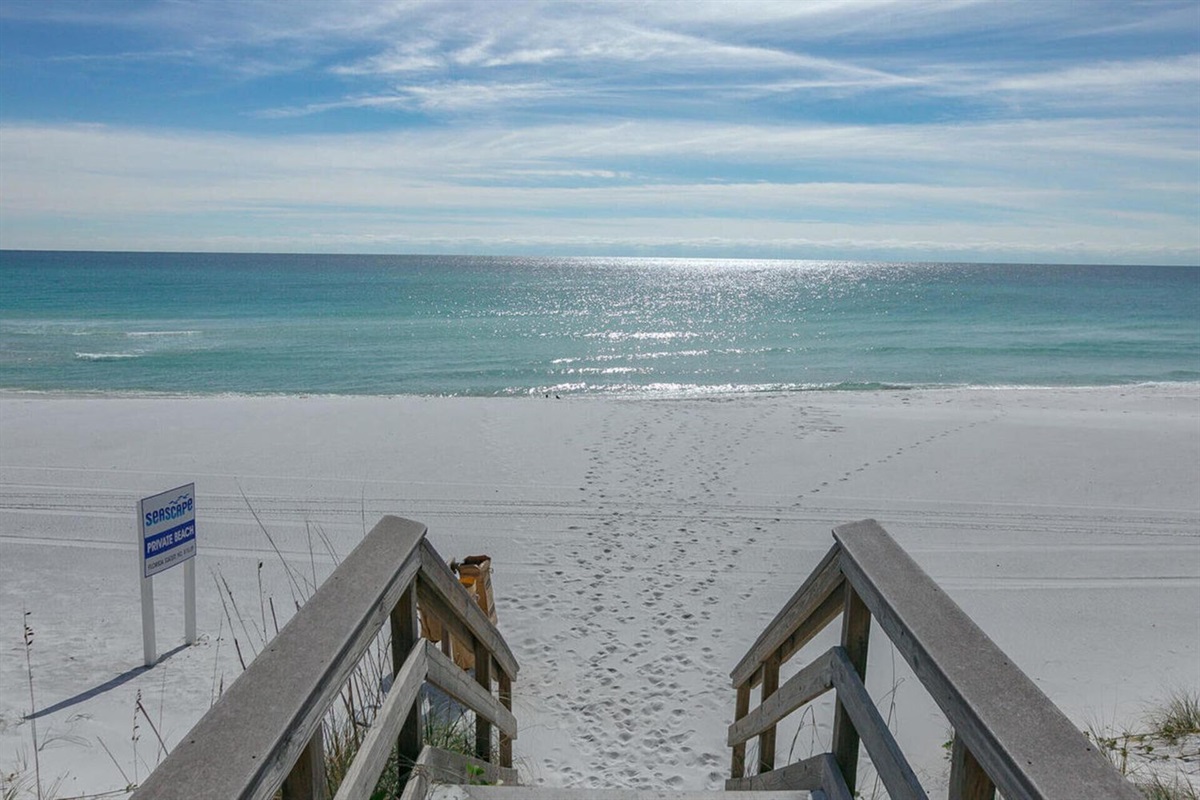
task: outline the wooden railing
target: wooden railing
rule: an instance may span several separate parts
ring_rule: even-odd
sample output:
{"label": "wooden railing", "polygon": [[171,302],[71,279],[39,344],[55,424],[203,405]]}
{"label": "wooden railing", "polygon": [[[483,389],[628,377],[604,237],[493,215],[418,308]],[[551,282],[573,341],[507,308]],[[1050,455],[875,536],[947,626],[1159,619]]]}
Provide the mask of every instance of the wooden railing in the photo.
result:
{"label": "wooden railing", "polygon": [[[511,753],[518,726],[511,712],[511,691],[519,667],[506,642],[426,539],[423,524],[386,515],[331,575],[132,796],[137,800],[271,798],[281,789],[284,800],[310,800],[327,796],[321,721],[385,623],[390,621],[393,682],[336,795],[336,800],[369,798],[394,749],[406,774],[405,798],[422,798],[431,772],[442,770],[489,780],[515,781]],[[475,713],[475,760],[423,747],[420,690],[429,682]],[[451,633],[474,649],[473,677],[419,636],[418,613],[434,617]],[[493,726],[498,729],[498,764],[493,761]]]}
{"label": "wooden railing", "polygon": [[[954,728],[949,793],[951,800],[992,800],[998,790],[1006,800],[1097,798],[1137,799],[1141,795],[873,519],[834,528],[835,545],[731,673],[736,695],[736,717],[727,734],[733,762],[726,789],[822,789],[831,800],[849,800],[855,792],[860,741],[891,799],[927,797],[864,685],[871,620],[876,620]],[[795,763],[776,767],[776,726],[782,719],[832,688],[836,691],[831,751]],[[780,686],[780,666],[838,616],[842,617],[841,644],[819,656]],[[757,774],[747,776],[746,743],[758,736]],[[758,707],[750,708],[752,690],[760,686]]]}

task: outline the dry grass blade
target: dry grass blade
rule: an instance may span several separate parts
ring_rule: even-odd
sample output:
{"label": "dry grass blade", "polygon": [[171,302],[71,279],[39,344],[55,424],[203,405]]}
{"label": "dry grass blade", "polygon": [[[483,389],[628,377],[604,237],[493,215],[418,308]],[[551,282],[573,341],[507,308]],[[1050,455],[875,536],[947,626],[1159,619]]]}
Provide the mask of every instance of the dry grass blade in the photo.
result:
{"label": "dry grass blade", "polygon": [[33,753],[35,773],[35,787],[38,800],[42,798],[42,787],[36,717],[36,705],[34,689],[34,677],[31,660],[32,643],[34,635],[34,631],[30,624],[29,619],[32,613],[23,608],[23,637],[30,702],[30,714],[29,718],[33,744]]}
{"label": "dry grass blade", "polygon": [[1187,735],[1200,734],[1200,692],[1177,688],[1170,691],[1163,703],[1147,714],[1147,721],[1153,732],[1169,742],[1174,742]]}
{"label": "dry grass blade", "polygon": [[242,486],[237,482],[238,489],[246,505],[271,547],[282,566],[289,582],[293,601],[297,609],[300,605],[300,598],[304,595],[293,569],[287,562],[278,546],[249,500]]}
{"label": "dry grass blade", "polygon": [[1156,775],[1149,780],[1138,784],[1139,790],[1150,800],[1200,800],[1200,793],[1194,785],[1178,776],[1169,781],[1162,777]]}

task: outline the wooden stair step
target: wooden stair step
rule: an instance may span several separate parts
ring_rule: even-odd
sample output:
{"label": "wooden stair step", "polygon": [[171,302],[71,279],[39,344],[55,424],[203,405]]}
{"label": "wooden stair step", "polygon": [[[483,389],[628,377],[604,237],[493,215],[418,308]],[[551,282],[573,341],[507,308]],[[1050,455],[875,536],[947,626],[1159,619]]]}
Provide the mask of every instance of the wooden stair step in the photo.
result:
{"label": "wooden stair step", "polygon": [[824,793],[803,791],[682,791],[647,789],[570,789],[541,787],[449,785],[443,784],[432,786],[427,800],[824,800]]}

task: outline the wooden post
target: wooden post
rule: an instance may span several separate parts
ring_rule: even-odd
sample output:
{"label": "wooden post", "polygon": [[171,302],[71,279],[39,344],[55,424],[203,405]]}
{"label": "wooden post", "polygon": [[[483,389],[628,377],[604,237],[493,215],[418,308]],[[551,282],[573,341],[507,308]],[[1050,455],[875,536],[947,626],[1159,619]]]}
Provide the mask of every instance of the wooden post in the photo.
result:
{"label": "wooden post", "polygon": [[[491,655],[483,642],[476,640],[474,644],[475,666],[475,681],[490,694],[492,690],[491,685]],[[476,742],[475,749],[477,757],[485,761],[492,761],[491,744],[491,725],[483,715],[476,711]]]}
{"label": "wooden post", "polygon": [[[771,653],[764,662],[760,705],[779,689],[780,653],[777,649]],[[772,725],[759,735],[759,775],[774,769],[776,752],[776,725]]]}
{"label": "wooden post", "polygon": [[[420,629],[418,623],[416,581],[414,580],[404,592],[391,614],[393,678],[401,668],[413,648],[420,644]],[[419,695],[401,729],[397,740],[398,754],[397,760],[400,786],[404,786],[422,748],[423,730],[421,715],[421,701]]]}
{"label": "wooden post", "polygon": [[[841,644],[859,676],[865,681],[865,677],[871,617],[868,609],[847,580],[844,588],[845,596]],[[851,794],[855,792],[860,738],[838,694],[835,713],[832,744],[832,752],[841,770],[845,783]]]}
{"label": "wooden post", "polygon": [[960,736],[956,733],[953,740],[951,756],[951,768],[948,795],[948,800],[995,800],[995,787],[991,780],[962,741]]}
{"label": "wooden post", "polygon": [[[500,703],[511,712],[512,708],[512,686],[511,679],[504,670],[498,667],[498,690]],[[499,744],[499,754],[500,766],[506,768],[512,768],[512,738],[501,732]]]}
{"label": "wooden post", "polygon": [[[749,712],[749,708],[752,677],[736,689],[735,722],[746,716]],[[744,741],[732,746],[731,778],[735,779],[744,777],[745,767],[745,757],[746,745]]]}
{"label": "wooden post", "polygon": [[323,728],[319,726],[289,773],[282,786],[282,800],[325,800],[327,792],[323,746]]}

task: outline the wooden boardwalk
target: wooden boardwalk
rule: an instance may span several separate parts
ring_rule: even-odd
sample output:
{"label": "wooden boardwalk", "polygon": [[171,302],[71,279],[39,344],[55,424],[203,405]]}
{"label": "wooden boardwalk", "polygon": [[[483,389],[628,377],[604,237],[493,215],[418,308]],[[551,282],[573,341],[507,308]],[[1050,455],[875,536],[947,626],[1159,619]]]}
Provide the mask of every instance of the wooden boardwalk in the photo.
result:
{"label": "wooden boardwalk", "polygon": [[[868,647],[875,625],[892,642],[954,728],[949,800],[1080,800],[1087,797],[1139,800],[1142,796],[875,521],[866,520],[834,528],[832,548],[731,672],[733,713],[727,736],[732,761],[725,792],[520,787],[511,756],[519,725],[512,713],[512,693],[519,666],[503,637],[428,542],[422,524],[387,515],[132,796],[137,800],[180,798],[222,800],[328,800],[321,722],[383,626],[389,626],[393,682],[333,800],[370,798],[391,756],[398,757],[402,800],[709,800],[735,791],[748,800],[851,800],[855,793],[861,744],[892,800],[921,800],[928,797],[864,686]],[[776,727],[783,720],[829,690],[835,693],[832,751],[789,764],[777,764]],[[425,746],[420,694],[432,685],[474,714],[474,757]],[[817,633],[840,617],[841,641],[780,684],[780,671]],[[437,624],[474,653],[472,674],[420,636],[419,617]],[[748,764],[746,743],[757,738],[757,757]]]}

